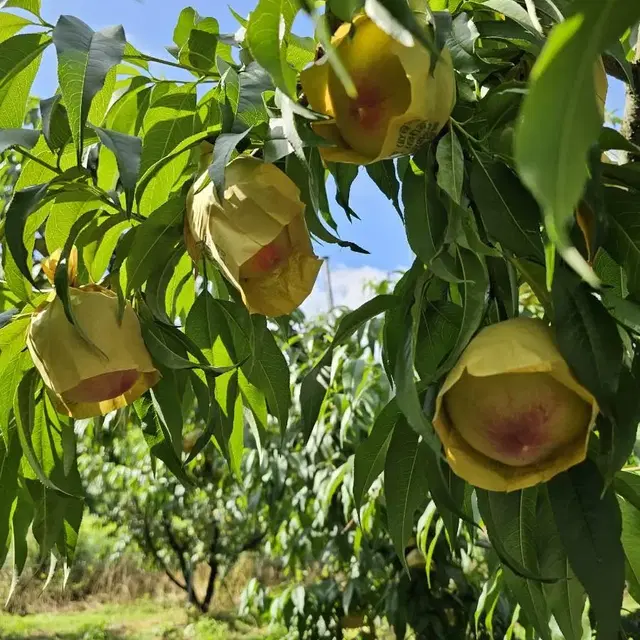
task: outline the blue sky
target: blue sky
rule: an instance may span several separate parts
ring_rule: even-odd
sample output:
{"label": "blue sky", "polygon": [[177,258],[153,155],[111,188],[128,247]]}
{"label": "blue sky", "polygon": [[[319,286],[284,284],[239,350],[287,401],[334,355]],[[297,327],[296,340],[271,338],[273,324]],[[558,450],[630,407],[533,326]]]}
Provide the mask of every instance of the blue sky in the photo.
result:
{"label": "blue sky", "polygon": [[[349,224],[338,205],[333,208],[343,238],[354,241],[370,251],[370,255],[360,255],[331,245],[318,248],[318,254],[331,258],[332,270],[338,271],[334,278],[334,287],[340,287],[343,279],[343,290],[335,297],[353,306],[363,279],[374,279],[403,266],[408,267],[412,260],[403,227],[396,212],[362,171],[352,188],[351,205],[362,219]],[[61,13],[75,15],[95,29],[115,24],[122,24],[130,41],[137,47],[148,54],[165,57],[164,47],[171,44],[174,25],[182,8],[189,5],[195,8],[200,14],[217,18],[223,32],[234,32],[239,26],[230,13],[224,0],[131,0],[43,0],[43,17],[53,24]],[[33,90],[38,96],[47,97],[54,93],[57,87],[55,53],[50,47]],[[621,116],[624,94],[621,82],[612,81],[609,93],[608,108]],[[256,0],[229,0],[236,11],[245,17],[256,4]],[[164,68],[166,77],[174,77],[170,68]],[[306,25],[300,25],[299,34],[307,30]]]}

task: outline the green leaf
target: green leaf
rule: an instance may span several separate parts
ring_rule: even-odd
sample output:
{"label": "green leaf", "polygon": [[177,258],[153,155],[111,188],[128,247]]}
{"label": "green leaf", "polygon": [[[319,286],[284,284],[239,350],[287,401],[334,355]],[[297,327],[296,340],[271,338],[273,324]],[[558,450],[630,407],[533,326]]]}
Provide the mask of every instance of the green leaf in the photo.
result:
{"label": "green leaf", "polygon": [[161,329],[148,322],[142,323],[142,331],[146,346],[154,360],[165,368],[177,370],[182,370],[201,369],[215,376],[227,373],[235,368],[235,366],[227,367],[214,367],[206,363],[204,356],[198,349],[198,355],[203,356],[194,361],[190,360],[171,349],[171,345],[165,339],[165,335]]}
{"label": "green leaf", "polygon": [[357,165],[342,163],[327,163],[327,166],[334,178],[336,185],[336,201],[343,209],[348,219],[358,218],[357,214],[353,211],[349,204],[350,193],[352,185],[358,174],[359,168]]}
{"label": "green leaf", "polygon": [[41,0],[5,0],[2,5],[2,8],[15,8],[22,9],[31,13],[36,16],[40,17],[41,7]]}
{"label": "green leaf", "polygon": [[299,9],[297,2],[293,0],[260,0],[250,15],[245,38],[246,43],[254,59],[269,72],[276,86],[289,96],[295,97],[296,81],[296,71],[287,63],[287,41],[293,21]]}
{"label": "green leaf", "polygon": [[99,210],[103,206],[97,198],[88,192],[61,191],[48,207],[48,216],[45,231],[45,241],[50,254],[56,250],[64,247],[71,229],[78,219],[86,212]]}
{"label": "green leaf", "polygon": [[375,163],[366,165],[365,168],[367,173],[373,182],[377,185],[380,190],[391,202],[402,218],[402,212],[400,208],[399,199],[400,186],[399,184],[395,166],[392,160],[383,160]]}
{"label": "green leaf", "polygon": [[[479,508],[487,526],[492,543],[498,548],[493,541],[499,536],[506,552],[516,560],[518,567],[522,566],[535,575],[540,572],[533,533],[536,527],[536,517],[537,489],[530,489],[506,494],[499,494],[486,492],[477,493]],[[506,584],[513,593],[529,621],[543,640],[551,640],[549,625],[550,612],[542,584],[532,579],[520,577],[505,565],[504,576]],[[491,513],[489,520],[484,518],[488,507]]]}
{"label": "green leaf", "polygon": [[244,448],[244,426],[242,397],[239,392],[238,375],[235,371],[229,379],[226,386],[216,390],[216,398],[220,401],[215,403],[213,407],[214,411],[212,418],[214,436],[230,467],[236,476],[240,479],[240,465]]}
{"label": "green leaf", "polygon": [[176,381],[176,376],[174,372],[167,375],[163,375],[159,382],[150,391],[153,406],[153,410],[160,424],[166,440],[171,443],[174,452],[179,460],[182,450],[182,439],[183,417],[181,406],[181,396]]}
{"label": "green leaf", "polygon": [[587,591],[597,624],[598,638],[605,640],[617,640],[620,623],[620,613],[625,583],[625,557],[621,541],[622,521],[619,505],[613,492],[605,489],[603,481],[595,464],[588,460],[551,479],[548,485],[549,495],[556,523],[573,571]]}
{"label": "green leaf", "polygon": [[110,215],[103,218],[97,218],[79,237],[76,244],[82,255],[85,266],[92,281],[98,282],[103,278],[111,260],[118,241],[124,231],[130,228],[130,223],[120,215]]}
{"label": "green leaf", "polygon": [[120,181],[125,192],[127,211],[131,212],[133,207],[134,193],[140,169],[142,146],[142,141],[137,137],[93,126],[102,144],[110,150],[115,156],[118,168]]}
{"label": "green leaf", "polygon": [[389,444],[384,467],[384,489],[389,533],[398,556],[408,571],[404,550],[413,532],[415,512],[426,502],[429,488],[427,482],[419,444],[419,437],[415,431],[411,429],[405,420],[401,419],[396,424]]}
{"label": "green leaf", "polygon": [[145,215],[167,201],[174,186],[183,174],[189,160],[189,155],[186,151],[156,171],[153,179],[147,181],[146,176],[148,170],[169,155],[199,128],[196,107],[196,89],[193,83],[180,86],[170,85],[161,92],[157,90],[163,85],[156,85],[152,93],[151,104],[145,114],[142,126],[144,133],[140,175],[146,179],[141,179],[136,195],[141,213]]}
{"label": "green leaf", "polygon": [[[3,348],[0,357],[0,421],[0,432],[6,443],[10,440],[9,422],[10,414],[13,408],[16,391],[21,380],[26,371],[33,366],[29,353],[23,350],[26,339],[26,327],[22,326],[11,344]],[[14,321],[12,325],[20,326],[20,322]]]}
{"label": "green leaf", "polygon": [[0,41],[3,41],[11,37],[28,25],[32,25],[34,24],[31,20],[15,14],[2,12],[0,15]]}
{"label": "green leaf", "polygon": [[408,241],[413,251],[428,268],[443,250],[448,221],[447,210],[439,197],[438,188],[433,171],[433,166],[430,161],[424,171],[412,161],[404,173],[402,193],[405,215],[405,222]]}
{"label": "green leaf", "polygon": [[502,14],[533,34],[539,36],[526,10],[514,0],[472,0],[472,3],[482,8],[488,8],[498,13]]}
{"label": "green leaf", "polygon": [[414,372],[415,368],[415,350],[419,323],[425,296],[426,274],[418,272],[418,276],[413,295],[407,300],[402,324],[401,337],[394,366],[394,378],[396,386],[396,399],[399,407],[405,416],[409,424],[431,449],[439,455],[441,450],[441,444],[433,429],[431,422],[425,413],[419,395]]}
{"label": "green leaf", "polygon": [[302,411],[303,433],[307,441],[316,422],[327,391],[326,386],[321,382],[320,377],[324,370],[330,365],[334,348],[348,340],[363,324],[397,304],[397,299],[393,295],[380,295],[365,303],[358,309],[343,316],[338,324],[332,344],[322,357],[302,381],[300,392],[300,400]]}
{"label": "green leaf", "polygon": [[42,127],[44,136],[51,150],[56,151],[63,148],[71,140],[72,136],[66,108],[62,104],[62,95],[56,94],[48,99],[44,99],[40,101],[40,109],[42,120]]}
{"label": "green leaf", "polygon": [[60,170],[64,171],[75,166],[75,150],[72,146],[68,146],[63,149],[59,157],[51,151],[44,137],[41,137],[35,146],[31,151],[31,155],[38,160],[25,159],[20,175],[15,185],[15,190],[21,190],[27,187],[47,182],[53,179],[59,175],[54,169],[59,164]]}
{"label": "green leaf", "polygon": [[330,11],[343,22],[350,22],[354,15],[364,7],[364,0],[328,0],[327,5]]}
{"label": "green leaf", "polygon": [[154,270],[158,266],[172,254],[177,244],[182,241],[184,213],[186,204],[183,198],[177,197],[170,200],[151,214],[143,223],[134,229],[134,237],[126,259],[127,280],[124,292],[126,297],[132,290],[139,289],[146,281]]}
{"label": "green leaf", "polygon": [[464,175],[464,156],[461,144],[453,129],[450,129],[440,140],[437,147],[436,156],[438,167],[437,181],[439,186],[448,193],[454,202],[461,204]]}
{"label": "green leaf", "polygon": [[34,512],[34,506],[28,491],[21,486],[18,490],[16,503],[12,514],[11,525],[12,565],[12,581],[7,599],[7,603],[11,600],[18,582],[18,578],[21,576],[25,566],[28,554],[28,534],[32,523]]}
{"label": "green leaf", "polygon": [[619,499],[618,502],[620,507],[622,518],[622,542],[626,559],[627,575],[630,593],[635,600],[640,596],[637,589],[640,584],[640,513],[635,506],[625,500]]}
{"label": "green leaf", "polygon": [[461,326],[463,310],[458,305],[447,301],[433,301],[426,300],[422,310],[422,318],[418,330],[418,334],[415,349],[415,364],[416,370],[422,380],[434,380],[440,365],[455,346],[457,338]]}
{"label": "green leaf", "polygon": [[205,288],[197,298],[188,315],[186,325],[186,333],[201,350],[210,363],[214,364],[214,345],[220,334],[222,323],[226,324],[226,320],[224,315],[217,305],[216,301],[206,288]]}
{"label": "green leaf", "polygon": [[636,155],[640,154],[640,147],[627,139],[617,130],[606,126],[601,129],[599,140],[599,146],[602,151],[613,150],[621,150],[629,152]]}
{"label": "green leaf", "polygon": [[267,326],[263,317],[252,315],[255,338],[255,349],[251,369],[248,365],[242,368],[248,380],[257,388],[264,393],[270,413],[278,420],[282,434],[286,433],[289,417],[289,411],[291,404],[290,376],[288,363]]}
{"label": "green leaf", "polygon": [[354,469],[353,492],[356,509],[360,510],[370,487],[376,479],[384,470],[386,456],[395,426],[402,417],[395,399],[389,402],[378,415],[367,439],[360,443],[356,450],[354,460]]}
{"label": "green leaf", "polygon": [[40,33],[35,34],[22,34],[14,36],[0,43],[0,128],[18,128],[23,126],[26,107],[32,85],[38,70],[42,53],[51,42],[50,36]]}
{"label": "green leaf", "polygon": [[[640,18],[640,5],[622,0],[595,3],[588,0],[578,0],[572,4],[572,15],[564,22],[554,27],[541,54],[532,70],[529,93],[525,99],[516,133],[515,153],[518,170],[523,181],[534,194],[543,209],[546,229],[550,239],[562,251],[564,256],[583,278],[594,280],[591,270],[574,248],[570,247],[568,228],[573,223],[574,209],[582,196],[588,177],[587,155],[591,147],[597,140],[602,124],[596,97],[594,70],[598,56]],[[564,90],[567,78],[571,78],[571,91]]]}
{"label": "green leaf", "polygon": [[589,290],[586,284],[580,282],[566,270],[556,270],[552,292],[555,311],[555,325],[556,337],[560,351],[580,383],[594,394],[603,412],[607,415],[613,415],[615,402],[622,365],[623,346],[616,324],[602,304]]}
{"label": "green leaf", "polygon": [[74,244],[77,237],[80,233],[96,216],[96,211],[91,210],[81,215],[73,224],[66,239],[60,255],[54,276],[54,284],[57,297],[63,306],[66,318],[75,328],[79,335],[89,347],[102,357],[107,357],[89,338],[81,326],[76,320],[70,291],[69,274],[69,258]]}
{"label": "green leaf", "polygon": [[186,44],[188,40],[191,31],[200,18],[199,15],[193,7],[184,7],[180,13],[175,27],[173,33],[173,41],[179,49]]}
{"label": "green leaf", "polygon": [[[299,189],[301,199],[305,204],[305,219],[310,233],[320,241],[334,244],[361,253],[369,253],[355,244],[342,240],[329,231],[322,223],[319,218],[319,211],[323,213],[323,217],[335,226],[330,214],[326,195],[325,182],[325,170],[317,149],[312,149],[309,154],[309,163],[303,163],[297,155],[292,153],[286,157],[286,173],[294,182]],[[323,206],[321,211],[321,205],[326,205],[326,211]]]}
{"label": "green leaf", "polygon": [[142,126],[143,120],[148,110],[151,96],[150,79],[143,76],[133,76],[130,80],[129,85],[124,88],[121,96],[116,99],[109,109],[105,121],[105,126],[112,130],[129,135],[138,135]]}
{"label": "green leaf", "polygon": [[25,227],[29,216],[36,211],[46,193],[48,184],[30,187],[22,191],[15,192],[6,212],[5,235],[7,246],[20,272],[31,284],[35,285],[29,265],[29,255],[25,246],[24,237]]}
{"label": "green leaf", "polygon": [[0,153],[4,153],[8,149],[15,146],[18,146],[28,150],[32,149],[36,144],[40,136],[40,131],[28,129],[9,129],[0,129]]}
{"label": "green leaf", "polygon": [[633,294],[640,294],[640,231],[637,224],[637,220],[640,213],[640,206],[636,193],[608,186],[605,190],[605,200],[609,223],[609,232],[605,241],[605,249],[619,265],[624,268],[629,292]]}
{"label": "green leaf", "polygon": [[0,440],[0,494],[3,498],[0,502],[0,565],[4,564],[9,547],[8,543],[9,539],[11,520],[11,514],[18,487],[18,473],[22,455],[22,451],[18,437],[14,433],[7,446],[4,441]]}
{"label": "green leaf", "polygon": [[633,505],[636,509],[640,510],[640,476],[629,472],[624,471],[616,473],[614,481],[614,490],[627,501]]}
{"label": "green leaf", "polygon": [[25,375],[19,385],[14,402],[14,411],[18,433],[23,452],[32,470],[45,488],[56,490],[68,495],[62,488],[55,485],[51,477],[56,465],[55,454],[48,439],[43,400],[37,401],[36,396],[40,380],[36,373],[33,369]]}
{"label": "green leaf", "polygon": [[59,83],[68,113],[73,139],[76,145],[77,163],[81,164],[83,144],[83,133],[93,99],[103,86],[108,72],[122,61],[126,42],[123,27],[111,27],[95,32],[87,25],[76,17],[63,15],[59,19],[53,32],[53,40],[57,50]]}
{"label": "green leaf", "polygon": [[440,53],[433,36],[418,19],[405,0],[365,0],[365,12],[378,27],[404,46],[411,47],[415,44],[414,38],[433,54],[435,59]]}
{"label": "green leaf", "polygon": [[460,518],[471,525],[475,525],[473,518],[464,511],[465,483],[462,479],[454,474],[449,465],[444,462],[440,450],[436,451],[434,447],[429,447],[425,442],[421,442],[422,458],[425,468],[430,494],[446,527],[452,546],[455,546]]}
{"label": "green leaf", "polygon": [[208,171],[214,185],[220,202],[224,201],[225,179],[225,171],[230,159],[238,144],[250,133],[251,128],[236,134],[222,134],[218,136],[215,142],[213,152],[213,159]]}
{"label": "green leaf", "polygon": [[453,366],[479,327],[485,312],[487,291],[489,286],[489,278],[485,260],[480,256],[459,246],[457,249],[458,257],[464,281],[460,286],[462,297],[462,318],[457,332],[455,344],[448,356],[438,369],[438,373],[446,373]]}
{"label": "green leaf", "polygon": [[540,571],[537,554],[535,556],[535,537],[529,533],[534,530],[531,522],[535,523],[537,488],[504,493],[490,492],[476,488],[478,508],[492,545],[501,562],[512,574],[527,582],[525,586],[529,599],[537,602],[535,606],[539,612],[544,612],[545,606],[540,604],[541,583],[558,581],[559,576],[543,576]]}
{"label": "green leaf", "polygon": [[614,405],[615,413],[613,424],[613,432],[610,455],[607,457],[605,469],[601,468],[608,484],[610,480],[627,462],[633,453],[636,442],[637,432],[640,421],[640,398],[638,394],[638,368],[640,361],[634,357],[634,366],[632,371],[622,367],[618,390]]}
{"label": "green leaf", "polygon": [[540,572],[544,575],[558,576],[560,579],[553,583],[544,583],[543,587],[550,610],[562,632],[567,640],[583,640],[583,630],[582,619],[586,601],[586,593],[570,566],[569,560],[557,528],[546,488],[541,488],[539,492],[538,508],[535,529],[535,540],[538,551]]}
{"label": "green leaf", "polygon": [[473,162],[471,173],[471,188],[474,199],[488,234],[500,243],[503,248],[512,252],[520,258],[531,258],[543,260],[544,250],[540,233],[540,211],[538,205],[513,172],[505,164],[493,161],[486,156],[476,155]]}
{"label": "green leaf", "polygon": [[[216,124],[192,135],[181,141],[173,150],[150,166],[145,172],[139,180],[137,188],[141,203],[146,202],[142,196],[149,185],[155,190],[160,180],[165,179],[165,173],[163,169],[167,168],[169,174],[177,175],[177,169],[185,166],[188,161],[189,155],[187,152],[199,145],[202,141],[210,138],[220,132],[220,125]],[[159,178],[154,180],[158,174],[161,174]],[[169,189],[174,185],[169,184]]]}

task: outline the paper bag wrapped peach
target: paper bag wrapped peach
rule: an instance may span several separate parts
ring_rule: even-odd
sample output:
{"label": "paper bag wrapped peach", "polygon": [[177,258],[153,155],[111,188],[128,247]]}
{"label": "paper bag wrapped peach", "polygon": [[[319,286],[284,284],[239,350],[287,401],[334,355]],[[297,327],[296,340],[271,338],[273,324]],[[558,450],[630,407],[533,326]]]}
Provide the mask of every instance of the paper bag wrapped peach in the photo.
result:
{"label": "paper bag wrapped peach", "polygon": [[351,24],[344,24],[337,31],[332,42],[357,88],[357,97],[351,98],[327,61],[322,61],[303,71],[301,75],[302,87],[312,109],[330,116],[330,120],[313,123],[314,131],[336,146],[319,147],[322,156],[326,161],[366,164],[394,156],[411,153],[430,140],[442,129],[451,114],[456,98],[455,78],[450,54],[445,48],[431,74],[431,53],[416,41],[411,47],[399,43],[376,26],[368,17],[361,15]]}
{"label": "paper bag wrapped peach", "polygon": [[304,218],[304,207],[295,184],[275,166],[251,157],[240,157],[229,164],[226,170],[226,186],[222,204],[218,199],[213,185],[205,174],[197,181],[189,195],[187,210],[187,244],[193,257],[195,247],[201,247],[218,263],[231,283],[239,290],[250,312],[271,316],[290,314],[307,298],[313,287],[322,263],[314,254]]}
{"label": "paper bag wrapped peach", "polygon": [[[132,403],[157,382],[161,376],[153,365],[142,338],[138,319],[131,305],[126,305],[122,322],[118,324],[118,299],[115,293],[98,285],[78,286],[75,280],[75,249],[69,265],[71,287],[69,293],[75,319],[86,337],[94,346],[92,347],[66,317],[62,303],[58,297],[52,297],[33,314],[27,337],[27,345],[35,365],[58,412],[77,418],[86,418],[104,414]],[[53,256],[43,262],[43,270],[52,281],[58,258]]]}
{"label": "paper bag wrapped peach", "polygon": [[448,376],[437,398],[434,426],[444,446],[448,462],[454,472],[476,487],[493,491],[510,491],[529,487],[547,480],[585,459],[589,434],[595,422],[599,409],[594,397],[576,381],[554,342],[551,330],[541,319],[518,318],[487,327],[474,338]]}

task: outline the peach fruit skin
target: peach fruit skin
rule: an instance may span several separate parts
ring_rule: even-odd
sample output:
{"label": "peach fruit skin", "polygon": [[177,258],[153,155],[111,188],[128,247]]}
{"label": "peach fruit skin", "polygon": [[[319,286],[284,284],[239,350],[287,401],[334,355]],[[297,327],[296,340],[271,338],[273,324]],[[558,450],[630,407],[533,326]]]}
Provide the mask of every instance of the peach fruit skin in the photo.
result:
{"label": "peach fruit skin", "polygon": [[[486,327],[472,340],[458,362],[451,371],[437,397],[433,424],[443,444],[448,463],[456,474],[478,488],[501,492],[518,490],[544,482],[586,459],[588,439],[600,409],[593,395],[577,382],[554,342],[552,331],[542,320],[520,317]],[[502,376],[506,374],[517,376],[526,373],[542,373],[564,386],[590,408],[586,415],[578,410],[574,419],[585,422],[580,428],[572,427],[577,436],[573,438],[558,437],[559,446],[544,459],[527,465],[517,466],[499,461],[482,453],[470,445],[453,424],[444,399],[464,375],[479,377]]]}
{"label": "peach fruit skin", "polygon": [[[350,98],[326,61],[316,63],[302,72],[300,78],[303,90],[313,110],[328,115],[330,120],[314,122],[313,129],[333,146],[319,147],[324,161],[368,164],[386,158],[411,153],[436,136],[448,121],[456,101],[456,87],[454,69],[449,51],[445,48],[431,74],[431,53],[417,42],[411,47],[401,44],[382,31],[365,15],[359,15],[352,24],[343,24],[331,40],[357,87],[360,95],[354,100]],[[377,115],[373,107],[376,101],[380,101],[382,113]]]}

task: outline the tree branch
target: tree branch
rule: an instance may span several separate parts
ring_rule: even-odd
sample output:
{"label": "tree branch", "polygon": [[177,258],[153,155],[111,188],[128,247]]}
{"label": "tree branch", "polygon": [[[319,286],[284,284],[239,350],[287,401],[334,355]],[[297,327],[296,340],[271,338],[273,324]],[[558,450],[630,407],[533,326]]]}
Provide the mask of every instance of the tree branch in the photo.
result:
{"label": "tree branch", "polygon": [[166,563],[159,554],[158,550],[153,540],[146,516],[143,515],[143,532],[146,546],[148,547],[156,563],[162,568],[169,579],[177,586],[184,591],[188,591],[188,585],[180,582],[170,569]]}
{"label": "tree branch", "polygon": [[186,589],[189,603],[195,605],[202,611],[202,604],[199,600],[195,591],[193,580],[193,574],[185,558],[185,549],[178,541],[175,536],[169,520],[165,512],[163,514],[162,520],[165,533],[170,546],[176,555],[184,578],[186,583]]}
{"label": "tree branch", "polygon": [[215,587],[215,582],[218,574],[219,568],[216,555],[219,536],[219,531],[216,523],[213,521],[213,533],[211,543],[209,549],[209,558],[208,562],[210,569],[208,581],[204,598],[202,602],[202,609],[203,613],[207,613],[209,609],[214,593]]}

